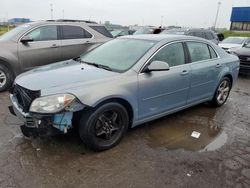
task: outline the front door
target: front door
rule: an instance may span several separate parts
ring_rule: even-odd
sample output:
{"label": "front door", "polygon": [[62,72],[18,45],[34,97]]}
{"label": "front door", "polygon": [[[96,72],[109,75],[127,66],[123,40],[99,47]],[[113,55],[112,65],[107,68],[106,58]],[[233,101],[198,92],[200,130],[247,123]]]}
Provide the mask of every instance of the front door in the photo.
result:
{"label": "front door", "polygon": [[61,46],[61,42],[62,41],[58,40],[58,35],[57,26],[53,25],[49,25],[47,26],[43,26],[35,29],[27,34],[33,41],[27,43],[23,43],[19,41],[18,46],[18,53],[21,64],[24,71],[39,66],[48,64],[62,60],[62,56],[60,46]]}
{"label": "front door", "polygon": [[161,61],[167,62],[171,68],[167,71],[155,71],[148,73],[140,73],[138,77],[139,83],[139,119],[142,119],[172,110],[186,105],[189,90],[190,80],[190,65],[185,63],[185,56],[183,44],[179,42],[167,45],[157,52],[150,61],[149,63],[156,60]]}

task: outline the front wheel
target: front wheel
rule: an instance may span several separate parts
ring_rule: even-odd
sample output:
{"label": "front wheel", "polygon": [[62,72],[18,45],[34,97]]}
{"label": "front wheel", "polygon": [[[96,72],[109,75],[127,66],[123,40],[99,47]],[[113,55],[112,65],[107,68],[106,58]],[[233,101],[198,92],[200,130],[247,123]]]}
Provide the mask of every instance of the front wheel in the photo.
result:
{"label": "front wheel", "polygon": [[231,88],[232,84],[229,78],[228,77],[224,77],[220,82],[219,85],[216,90],[213,98],[211,102],[210,103],[215,107],[219,107],[223,105],[227,100],[230,93]]}
{"label": "front wheel", "polygon": [[113,147],[119,143],[122,138],[128,127],[129,121],[128,113],[124,106],[118,103],[112,102],[113,103],[108,103],[101,106],[96,109],[90,110],[83,112],[79,125],[79,133],[82,140],[86,146],[93,150],[97,151],[101,151],[109,149]]}

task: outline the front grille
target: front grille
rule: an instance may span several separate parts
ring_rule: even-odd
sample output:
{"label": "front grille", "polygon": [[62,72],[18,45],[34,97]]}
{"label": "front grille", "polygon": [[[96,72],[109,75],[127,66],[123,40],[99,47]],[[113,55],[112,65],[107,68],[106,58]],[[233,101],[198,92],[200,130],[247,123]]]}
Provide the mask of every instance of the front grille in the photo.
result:
{"label": "front grille", "polygon": [[240,55],[238,56],[240,60],[240,61],[245,62],[250,62],[249,58],[250,60],[250,56],[244,56]]}
{"label": "front grille", "polygon": [[23,112],[27,113],[29,110],[31,104],[33,100],[39,97],[40,97],[40,90],[38,91],[33,91],[20,86],[16,84],[13,88],[11,92],[16,96],[18,102],[19,108],[20,106],[23,110]]}

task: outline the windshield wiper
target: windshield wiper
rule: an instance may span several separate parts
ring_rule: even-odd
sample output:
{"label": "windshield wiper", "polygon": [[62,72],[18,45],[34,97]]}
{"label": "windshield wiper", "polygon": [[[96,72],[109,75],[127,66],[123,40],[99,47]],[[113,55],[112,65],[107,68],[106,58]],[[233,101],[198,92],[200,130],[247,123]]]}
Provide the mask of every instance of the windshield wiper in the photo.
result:
{"label": "windshield wiper", "polygon": [[110,67],[105,65],[99,64],[92,62],[88,62],[80,60],[80,62],[90,65],[95,66],[95,67],[104,69],[109,71],[113,71]]}

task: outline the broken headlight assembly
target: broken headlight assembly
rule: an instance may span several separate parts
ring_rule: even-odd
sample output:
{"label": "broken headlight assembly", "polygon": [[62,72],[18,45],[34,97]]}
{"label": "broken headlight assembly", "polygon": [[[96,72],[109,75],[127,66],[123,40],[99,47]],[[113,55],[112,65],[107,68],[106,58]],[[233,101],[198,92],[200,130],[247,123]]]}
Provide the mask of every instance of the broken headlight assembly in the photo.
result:
{"label": "broken headlight assembly", "polygon": [[30,107],[30,112],[37,113],[47,113],[45,114],[53,113],[57,113],[61,111],[71,104],[76,98],[74,95],[68,94],[56,94],[58,95],[54,95],[42,97],[35,99],[32,103]]}

